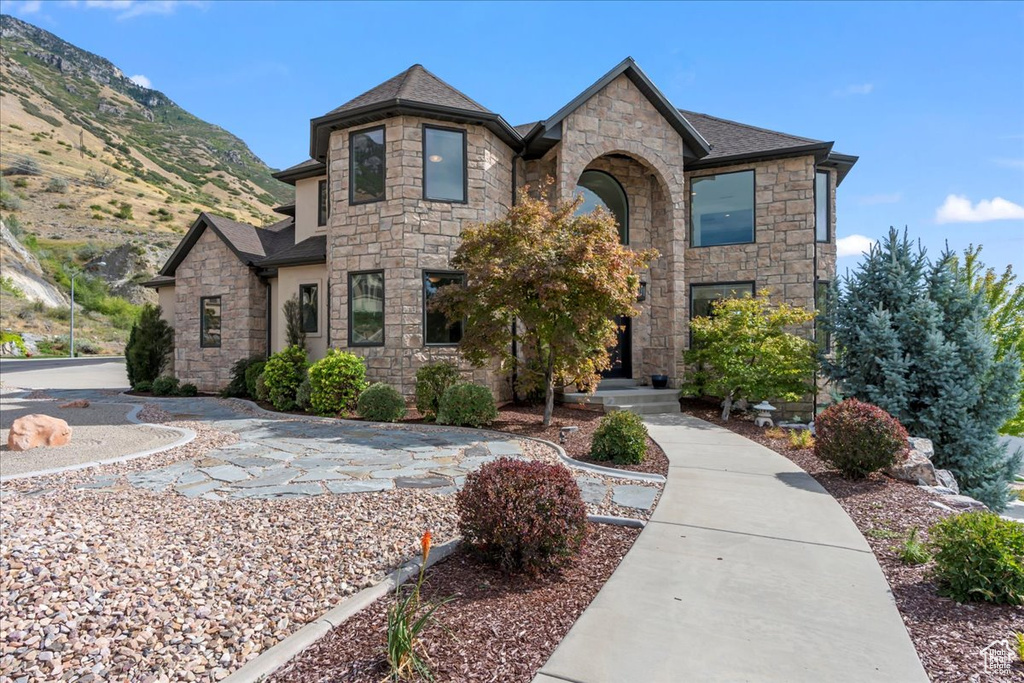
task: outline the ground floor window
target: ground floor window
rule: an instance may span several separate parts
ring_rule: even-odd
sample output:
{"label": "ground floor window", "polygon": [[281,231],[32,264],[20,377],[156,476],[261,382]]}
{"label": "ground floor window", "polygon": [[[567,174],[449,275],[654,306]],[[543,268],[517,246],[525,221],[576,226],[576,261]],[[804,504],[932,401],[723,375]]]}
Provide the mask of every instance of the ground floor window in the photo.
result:
{"label": "ground floor window", "polygon": [[311,334],[316,334],[319,332],[318,319],[318,284],[302,284],[299,288],[299,298],[302,328],[303,332]]}
{"label": "ground floor window", "polygon": [[431,299],[441,287],[449,285],[464,285],[464,275],[460,273],[446,272],[424,272],[423,277],[423,312],[424,342],[428,345],[456,345],[461,341],[463,330],[463,324],[461,320],[450,325],[444,313],[429,310],[429,303]]}
{"label": "ground floor window", "polygon": [[691,285],[691,295],[690,318],[701,316],[708,316],[712,314],[713,303],[728,298],[739,298],[747,294],[754,295],[754,281],[741,282],[698,284]]}
{"label": "ground floor window", "polygon": [[221,344],[221,296],[200,297],[201,333],[200,343],[202,348],[219,348]]}
{"label": "ground floor window", "polygon": [[378,346],[384,344],[384,275],[383,270],[349,273],[349,346]]}
{"label": "ground floor window", "polygon": [[831,351],[831,337],[830,333],[823,329],[821,318],[828,317],[828,294],[830,286],[830,282],[826,280],[817,280],[815,283],[815,307],[818,317],[815,323],[815,338],[821,351],[827,353]]}

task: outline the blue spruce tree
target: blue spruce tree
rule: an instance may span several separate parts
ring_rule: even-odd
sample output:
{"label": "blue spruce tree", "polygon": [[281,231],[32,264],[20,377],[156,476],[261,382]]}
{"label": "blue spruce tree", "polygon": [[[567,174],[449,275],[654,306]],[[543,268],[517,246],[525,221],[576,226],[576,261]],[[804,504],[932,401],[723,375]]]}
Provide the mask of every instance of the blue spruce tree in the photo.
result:
{"label": "blue spruce tree", "polygon": [[1020,466],[1022,453],[1009,453],[998,442],[998,428],[1016,412],[1020,390],[1020,360],[1012,355],[997,361],[993,337],[986,329],[987,305],[981,293],[973,293],[948,252],[930,264],[924,251],[892,228],[885,242],[874,246],[859,270],[844,280],[842,291],[835,287],[831,294],[831,313],[821,324],[832,333],[836,349],[835,359],[825,362],[825,373],[842,387],[843,393],[876,404],[898,418],[911,434],[929,437],[934,442],[936,466],[952,470],[964,492],[1001,511],[1010,497],[1008,484]]}

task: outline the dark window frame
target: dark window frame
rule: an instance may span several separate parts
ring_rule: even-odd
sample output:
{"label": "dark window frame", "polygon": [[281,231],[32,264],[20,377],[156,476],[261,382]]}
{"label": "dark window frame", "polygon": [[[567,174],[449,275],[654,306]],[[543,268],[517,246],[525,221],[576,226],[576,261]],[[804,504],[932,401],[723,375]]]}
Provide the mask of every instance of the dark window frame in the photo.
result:
{"label": "dark window frame", "polygon": [[[445,277],[450,277],[457,276],[462,278],[462,286],[466,285],[466,275],[464,271],[429,269],[422,269],[421,274],[422,298],[422,320],[423,346],[428,347],[447,347],[451,348],[458,347],[460,342],[428,342],[427,337],[427,279],[429,275],[435,275]],[[460,337],[465,334],[465,318],[461,322],[449,324],[449,329],[456,324],[462,325],[462,334]]]}
{"label": "dark window frame", "polygon": [[621,182],[611,173],[600,169],[584,169],[577,181],[576,186],[580,186],[579,180],[582,180],[584,174],[589,173],[599,173],[609,177],[619,188],[622,193],[625,206],[625,214],[626,224],[624,227],[624,241],[620,241],[622,245],[629,246],[630,242],[630,205],[629,196]]}
{"label": "dark window frame", "polygon": [[[832,208],[831,204],[832,184],[832,175],[829,171],[815,170],[814,197],[815,237],[816,243],[830,243],[832,240]],[[824,175],[826,179],[825,184],[825,218],[826,222],[825,233],[825,239],[818,239],[817,213],[818,187],[817,179],[818,175]]]}
{"label": "dark window frame", "polygon": [[[429,124],[423,123],[421,129],[422,198],[426,201],[454,204],[468,204],[468,138],[466,129]],[[429,197],[427,193],[427,167],[428,162],[426,150],[428,129],[460,133],[462,137],[463,161],[463,200],[458,200]]]}
{"label": "dark window frame", "polygon": [[317,227],[326,227],[329,216],[328,180],[318,180],[318,190],[317,199],[318,203],[317,212]]}
{"label": "dark window frame", "polygon": [[[221,348],[223,339],[223,306],[222,295],[211,295],[209,296],[201,296],[199,303],[200,325],[200,348]],[[221,311],[218,330],[218,343],[214,344],[205,343],[206,332],[207,328],[205,323],[206,315],[206,301],[217,299],[217,305]]]}
{"label": "dark window frame", "polygon": [[[757,244],[758,229],[756,188],[757,168],[711,173],[695,176],[691,176],[688,182],[688,190],[687,199],[689,203],[689,248],[708,248],[750,244]],[[751,173],[752,207],[752,237],[751,241],[732,242],[710,245],[694,245],[694,220],[693,193],[694,181],[704,180],[708,178],[726,175],[740,174],[741,173]]]}
{"label": "dark window frame", "polygon": [[[350,271],[348,274],[348,346],[353,347],[381,347],[385,345],[386,337],[386,281],[384,269],[369,269],[371,270]],[[371,274],[381,274],[382,303],[381,342],[353,342],[353,309],[352,305],[353,299],[353,278],[357,276]]]}
{"label": "dark window frame", "polygon": [[[319,336],[321,333],[319,322],[320,282],[307,282],[305,283],[300,283],[298,287],[298,298],[300,305],[300,312],[302,311],[303,299],[303,290],[310,287],[316,288],[316,305],[314,311],[314,315],[316,323],[316,329],[312,330],[303,329],[304,333],[313,336]],[[303,324],[305,319],[303,316]]]}
{"label": "dark window frame", "polygon": [[[719,287],[734,286],[738,289],[739,286],[749,286],[752,297],[757,295],[756,281],[752,280],[745,280],[743,281],[716,281],[710,282],[690,283],[689,288],[689,312],[688,321],[696,317],[694,314],[694,289],[700,287]],[[693,349],[693,332],[688,323],[689,341],[689,348]]]}
{"label": "dark window frame", "polygon": [[[825,331],[824,345],[819,342],[820,322],[818,317],[829,317],[830,313],[828,309],[828,295],[832,284],[831,280],[818,278],[814,282],[814,301],[815,307],[814,334],[815,342],[818,346],[819,350],[826,354],[831,353],[832,349],[832,336],[830,332]],[[818,292],[821,286],[825,286],[824,299],[819,301]]]}
{"label": "dark window frame", "polygon": [[[349,133],[348,143],[349,163],[348,196],[350,205],[361,205],[384,201],[387,195],[387,142],[386,125],[372,126],[374,127],[363,128]],[[366,134],[378,130],[382,132],[382,140],[381,144],[384,149],[382,172],[384,182],[382,196],[377,198],[356,201],[354,197],[355,190],[354,186],[355,182],[355,175],[354,171],[355,161],[355,156],[353,153],[353,140],[356,135]]]}

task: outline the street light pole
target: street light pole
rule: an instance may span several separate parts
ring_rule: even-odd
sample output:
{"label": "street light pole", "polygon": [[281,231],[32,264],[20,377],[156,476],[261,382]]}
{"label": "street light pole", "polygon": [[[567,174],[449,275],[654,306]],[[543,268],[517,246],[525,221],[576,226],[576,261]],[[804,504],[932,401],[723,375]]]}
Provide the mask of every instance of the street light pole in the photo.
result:
{"label": "street light pole", "polygon": [[[69,349],[70,359],[75,357],[74,317],[75,313],[74,307],[75,305],[75,278],[83,273],[72,267],[70,270],[71,276],[71,286],[70,293],[71,301]],[[93,265],[96,267],[105,267],[107,262],[101,261]]]}

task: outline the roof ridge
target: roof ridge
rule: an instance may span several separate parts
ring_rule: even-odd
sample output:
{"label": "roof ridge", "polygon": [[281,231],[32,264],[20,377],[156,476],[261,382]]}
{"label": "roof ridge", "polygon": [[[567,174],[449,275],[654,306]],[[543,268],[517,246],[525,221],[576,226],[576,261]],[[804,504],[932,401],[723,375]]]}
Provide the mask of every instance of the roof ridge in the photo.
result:
{"label": "roof ridge", "polygon": [[780,135],[809,142],[816,143],[825,141],[805,137],[753,125],[700,112],[678,108],[678,109],[684,116],[688,114],[693,114],[725,123],[741,126],[746,128],[776,135]]}
{"label": "roof ridge", "polygon": [[[421,64],[417,63],[408,68],[406,73],[410,74],[417,69],[426,75],[435,80],[442,85],[452,90],[462,97],[486,112],[493,113],[490,109],[486,107],[462,91],[438,76],[429,70]],[[405,86],[405,79],[402,84],[399,90],[399,98],[401,95],[401,91]]]}

